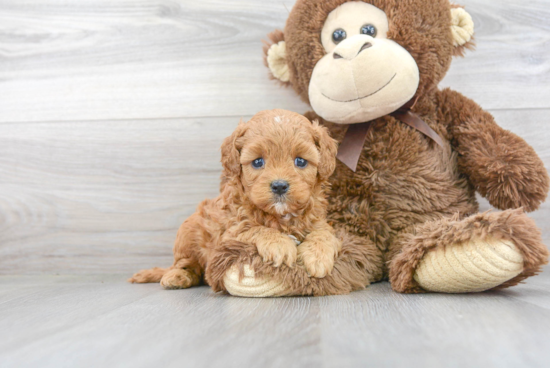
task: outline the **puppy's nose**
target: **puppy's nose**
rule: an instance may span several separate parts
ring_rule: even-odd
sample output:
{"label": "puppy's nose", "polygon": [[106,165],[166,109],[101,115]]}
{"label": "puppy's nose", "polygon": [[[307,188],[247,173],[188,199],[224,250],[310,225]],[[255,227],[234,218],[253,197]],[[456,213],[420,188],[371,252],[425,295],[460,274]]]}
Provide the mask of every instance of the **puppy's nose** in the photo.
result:
{"label": "puppy's nose", "polygon": [[287,181],[281,180],[276,180],[271,183],[271,188],[272,192],[278,195],[281,195],[287,192],[289,188],[289,184]]}

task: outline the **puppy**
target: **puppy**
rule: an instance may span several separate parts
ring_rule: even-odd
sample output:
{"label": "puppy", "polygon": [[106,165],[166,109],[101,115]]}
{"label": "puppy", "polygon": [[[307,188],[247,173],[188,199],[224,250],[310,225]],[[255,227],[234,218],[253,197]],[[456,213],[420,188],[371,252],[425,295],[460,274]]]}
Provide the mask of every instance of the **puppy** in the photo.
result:
{"label": "puppy", "polygon": [[284,264],[292,268],[297,264],[305,268],[310,276],[322,278],[332,271],[335,259],[341,248],[341,242],[334,235],[333,229],[326,221],[326,201],[323,193],[328,185],[327,181],[335,168],[336,143],[328,134],[326,129],[298,114],[283,110],[272,110],[259,112],[248,123],[241,122],[233,134],[224,140],[221,148],[223,170],[219,195],[216,199],[202,201],[196,212],[181,225],[174,246],[174,265],[167,269],[155,268],[138,272],[128,281],[135,283],[160,282],[165,289],[187,288],[209,280],[204,275],[209,263],[209,255],[222,245],[238,242],[253,244],[264,261],[278,267]]}

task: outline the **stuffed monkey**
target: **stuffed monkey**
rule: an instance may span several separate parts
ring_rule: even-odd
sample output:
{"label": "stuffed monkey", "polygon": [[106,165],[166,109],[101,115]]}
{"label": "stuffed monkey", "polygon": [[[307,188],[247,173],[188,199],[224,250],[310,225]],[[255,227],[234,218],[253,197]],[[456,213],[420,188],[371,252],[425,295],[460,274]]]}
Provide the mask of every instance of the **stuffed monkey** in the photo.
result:
{"label": "stuffed monkey", "polygon": [[[547,196],[550,182],[545,167],[533,149],[520,137],[499,127],[492,116],[473,101],[450,89],[437,89],[448,69],[453,56],[460,56],[473,47],[474,24],[471,17],[464,9],[445,0],[380,0],[358,1],[334,0],[298,0],[290,13],[284,31],[272,32],[264,50],[267,64],[273,78],[290,87],[315,110],[305,116],[321,121],[340,143],[338,165],[331,179],[328,216],[344,245],[331,274],[323,278],[309,277],[303,267],[274,267],[260,258],[252,247],[220,252],[210,267],[210,278],[217,281],[218,289],[241,296],[316,295],[341,294],[366,287],[370,283],[388,279],[395,291],[406,293],[434,292],[465,293],[510,287],[537,273],[547,261],[548,251],[535,224],[524,212],[537,209]],[[500,211],[478,213],[476,190]]]}

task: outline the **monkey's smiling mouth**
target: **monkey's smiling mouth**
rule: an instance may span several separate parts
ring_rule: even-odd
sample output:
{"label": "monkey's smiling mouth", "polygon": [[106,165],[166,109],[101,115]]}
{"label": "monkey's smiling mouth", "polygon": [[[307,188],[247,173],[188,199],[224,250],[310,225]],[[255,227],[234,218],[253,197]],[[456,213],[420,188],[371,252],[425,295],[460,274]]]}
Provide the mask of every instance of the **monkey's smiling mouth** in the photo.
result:
{"label": "monkey's smiling mouth", "polygon": [[390,84],[393,80],[396,77],[397,73],[395,73],[386,84],[385,84],[377,90],[367,95],[353,99],[349,100],[337,100],[330,97],[321,92],[322,95],[328,99],[333,101],[338,102],[346,103],[364,99],[373,95],[374,95],[382,90]]}

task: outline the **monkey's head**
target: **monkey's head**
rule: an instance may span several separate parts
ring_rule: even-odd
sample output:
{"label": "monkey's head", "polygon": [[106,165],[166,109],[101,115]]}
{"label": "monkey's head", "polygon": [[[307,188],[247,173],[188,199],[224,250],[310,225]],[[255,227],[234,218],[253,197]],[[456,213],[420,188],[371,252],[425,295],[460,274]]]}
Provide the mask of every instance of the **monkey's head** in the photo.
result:
{"label": "monkey's head", "polygon": [[473,19],[461,8],[445,0],[367,0],[363,1],[329,0],[298,0],[290,13],[284,32],[276,31],[269,35],[273,43],[265,48],[266,62],[274,78],[292,86],[305,102],[309,103],[318,115],[331,122],[342,124],[351,124],[365,122],[394,112],[416,96],[422,96],[427,92],[434,89],[444,76],[450,66],[453,55],[463,55],[464,49],[473,47]]}

